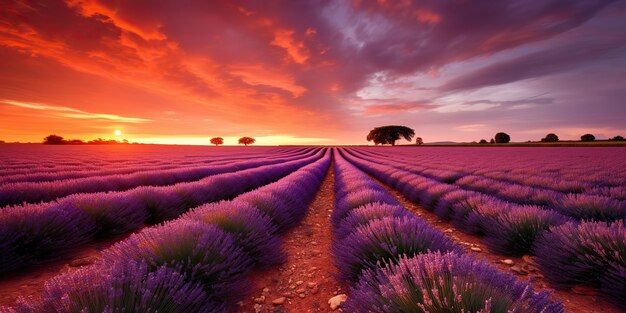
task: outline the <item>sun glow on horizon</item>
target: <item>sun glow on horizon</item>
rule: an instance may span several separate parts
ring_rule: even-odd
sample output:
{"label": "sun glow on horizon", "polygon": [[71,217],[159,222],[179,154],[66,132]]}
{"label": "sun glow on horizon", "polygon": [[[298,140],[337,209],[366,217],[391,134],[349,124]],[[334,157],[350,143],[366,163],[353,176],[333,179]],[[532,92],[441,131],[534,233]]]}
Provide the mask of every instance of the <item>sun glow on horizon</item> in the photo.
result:
{"label": "sun glow on horizon", "polygon": [[122,135],[122,131],[120,130],[115,130],[114,133],[115,136],[119,136]]}
{"label": "sun glow on horizon", "polygon": [[[286,135],[276,135],[272,136],[252,136],[256,139],[255,146],[293,145],[305,145],[309,144],[313,145],[334,143],[335,140],[328,138],[312,138],[298,137]],[[146,137],[142,138],[137,138],[133,140],[139,143],[152,144],[163,144],[186,145],[213,145],[209,142],[212,137]],[[225,146],[239,146],[238,141],[240,137],[230,136],[223,136]]]}

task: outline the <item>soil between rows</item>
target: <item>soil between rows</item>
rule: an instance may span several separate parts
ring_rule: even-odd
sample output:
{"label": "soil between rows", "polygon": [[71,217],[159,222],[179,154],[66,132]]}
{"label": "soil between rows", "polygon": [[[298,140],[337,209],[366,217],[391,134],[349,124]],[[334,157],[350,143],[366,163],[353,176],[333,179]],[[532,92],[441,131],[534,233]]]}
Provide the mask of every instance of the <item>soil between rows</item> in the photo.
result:
{"label": "soil between rows", "polygon": [[[234,313],[253,312],[297,312],[301,313],[316,312],[332,312],[328,303],[329,299],[338,294],[346,293],[347,286],[336,281],[334,277],[336,270],[331,251],[333,237],[330,221],[330,215],[334,206],[334,167],[332,163],[327,173],[316,196],[310,205],[306,216],[298,225],[287,232],[283,237],[283,247],[287,255],[287,262],[278,267],[274,267],[253,271],[251,275],[252,286],[250,295],[230,311]],[[285,303],[276,305],[271,302],[284,297]]]}

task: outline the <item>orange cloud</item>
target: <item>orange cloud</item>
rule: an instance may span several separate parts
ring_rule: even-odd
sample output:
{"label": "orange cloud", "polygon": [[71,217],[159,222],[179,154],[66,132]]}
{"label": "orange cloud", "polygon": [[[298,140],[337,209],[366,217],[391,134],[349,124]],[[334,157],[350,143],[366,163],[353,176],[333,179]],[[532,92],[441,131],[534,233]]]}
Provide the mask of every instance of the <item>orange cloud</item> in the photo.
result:
{"label": "orange cloud", "polygon": [[[301,64],[305,63],[310,56],[308,51],[304,45],[303,41],[298,41],[294,39],[294,31],[280,29],[274,32],[274,39],[271,44],[285,49],[290,57],[292,61]],[[312,33],[307,30],[307,34],[312,34]]]}

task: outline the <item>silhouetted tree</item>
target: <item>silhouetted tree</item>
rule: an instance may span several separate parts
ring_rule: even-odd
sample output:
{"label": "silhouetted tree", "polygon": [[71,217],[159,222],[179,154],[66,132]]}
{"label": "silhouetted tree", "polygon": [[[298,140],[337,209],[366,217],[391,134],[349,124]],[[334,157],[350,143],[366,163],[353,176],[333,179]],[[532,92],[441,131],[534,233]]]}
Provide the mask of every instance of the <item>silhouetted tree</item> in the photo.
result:
{"label": "silhouetted tree", "polygon": [[65,142],[64,138],[60,136],[53,134],[44,138],[43,144],[56,144],[54,145],[64,144]]}
{"label": "silhouetted tree", "polygon": [[547,136],[543,138],[542,137],[541,142],[558,142],[559,140],[558,136],[557,135],[553,133],[550,133],[546,135]]}
{"label": "silhouetted tree", "polygon": [[418,145],[422,145],[424,143],[422,138],[421,137],[417,137],[416,140],[416,144]]}
{"label": "silhouetted tree", "polygon": [[510,136],[507,134],[503,132],[500,132],[495,135],[495,143],[509,143],[510,141]]}
{"label": "silhouetted tree", "polygon": [[408,141],[411,141],[415,133],[413,129],[403,126],[391,125],[387,126],[377,127],[371,130],[367,136],[367,141],[372,141],[376,144],[390,144],[395,147],[395,142],[402,137]]}
{"label": "silhouetted tree", "polygon": [[79,139],[71,139],[73,140],[69,140],[64,143],[68,143],[66,144],[76,145],[85,144],[85,142]]}
{"label": "silhouetted tree", "polygon": [[250,144],[252,144],[256,142],[257,141],[253,138],[249,137],[240,137],[238,141],[239,144],[244,144],[246,146]]}
{"label": "silhouetted tree", "polygon": [[478,142],[481,144],[487,144],[488,142],[486,141],[488,140],[482,139]]}
{"label": "silhouetted tree", "polygon": [[222,145],[224,143],[224,139],[221,137],[215,137],[211,139],[210,140],[211,144],[217,145],[215,146]]}
{"label": "silhouetted tree", "polygon": [[4,144],[6,142],[4,140],[0,140],[0,144]]}
{"label": "silhouetted tree", "polygon": [[591,134],[585,134],[580,137],[582,142],[588,142],[595,141],[595,136]]}
{"label": "silhouetted tree", "polygon": [[619,135],[614,137],[608,140],[612,141],[625,141],[624,137],[623,136],[619,136]]}
{"label": "silhouetted tree", "polygon": [[493,138],[490,140],[490,144],[495,144],[495,140]]}

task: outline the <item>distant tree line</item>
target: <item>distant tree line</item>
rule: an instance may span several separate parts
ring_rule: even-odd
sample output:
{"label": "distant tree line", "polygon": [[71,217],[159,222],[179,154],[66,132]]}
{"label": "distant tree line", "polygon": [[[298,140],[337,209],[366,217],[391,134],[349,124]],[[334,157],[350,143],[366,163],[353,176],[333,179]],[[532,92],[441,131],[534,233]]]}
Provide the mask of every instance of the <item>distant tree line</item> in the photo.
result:
{"label": "distant tree line", "polygon": [[[125,139],[119,141],[111,139],[108,140],[100,138],[88,141],[84,141],[79,139],[75,139],[67,140],[60,136],[53,134],[44,138],[43,144],[56,145],[83,145],[87,144],[102,145],[125,144],[131,144]],[[132,143],[135,144],[137,143]]]}
{"label": "distant tree line", "polygon": [[[495,135],[495,139],[491,139],[490,143],[506,143],[510,142],[510,137],[507,133],[500,132]],[[553,133],[550,133],[540,140],[540,142],[560,142],[559,136]],[[597,140],[593,134],[585,134],[580,137],[580,142],[591,142]],[[625,141],[623,137],[618,135],[612,138],[608,139],[608,141]],[[482,139],[477,143],[482,144],[488,144],[487,140]],[[527,141],[530,142],[532,141]]]}
{"label": "distant tree line", "polygon": [[[366,137],[367,141],[373,141],[375,145],[383,145],[388,144],[394,146],[399,139],[403,138],[410,142],[415,134],[414,129],[404,126],[390,125],[388,126],[384,126],[376,127],[370,131]],[[475,141],[471,143],[486,144],[505,144],[511,141],[510,135],[504,132],[499,132],[489,141],[482,139],[478,142]],[[559,137],[554,133],[549,133],[539,141],[550,143],[559,142]],[[585,134],[580,137],[580,142],[589,142],[597,140],[593,134]],[[607,141],[625,141],[623,136],[615,136]],[[424,143],[422,137],[417,137],[415,141],[415,145],[421,145]]]}

